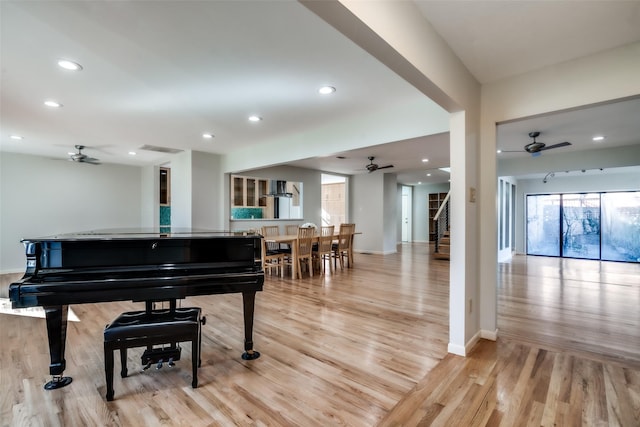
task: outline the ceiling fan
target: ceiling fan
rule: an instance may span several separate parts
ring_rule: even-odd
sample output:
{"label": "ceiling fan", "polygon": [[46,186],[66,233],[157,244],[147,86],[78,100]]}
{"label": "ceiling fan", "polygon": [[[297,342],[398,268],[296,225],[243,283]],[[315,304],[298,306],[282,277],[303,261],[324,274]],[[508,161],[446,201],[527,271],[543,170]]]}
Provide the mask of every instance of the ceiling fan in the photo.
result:
{"label": "ceiling fan", "polygon": [[395,166],[391,165],[379,166],[379,165],[372,162],[376,158],[372,156],[369,156],[368,159],[370,162],[370,164],[366,165],[366,169],[367,169],[369,173],[373,172],[380,169],[391,168]]}
{"label": "ceiling fan", "polygon": [[[541,151],[573,145],[567,141],[551,145],[547,145],[542,142],[536,141],[536,139],[541,133],[537,131],[532,131],[527,135],[534,140],[530,143],[524,146],[524,150],[529,153],[533,156],[539,156]],[[519,151],[503,151],[506,152],[521,152]]]}
{"label": "ceiling fan", "polygon": [[76,150],[77,148],[77,153],[70,154],[69,160],[74,162],[83,163],[87,163],[95,165],[100,165],[99,159],[88,156],[82,153],[82,150],[86,148],[85,146],[81,145],[75,145]]}

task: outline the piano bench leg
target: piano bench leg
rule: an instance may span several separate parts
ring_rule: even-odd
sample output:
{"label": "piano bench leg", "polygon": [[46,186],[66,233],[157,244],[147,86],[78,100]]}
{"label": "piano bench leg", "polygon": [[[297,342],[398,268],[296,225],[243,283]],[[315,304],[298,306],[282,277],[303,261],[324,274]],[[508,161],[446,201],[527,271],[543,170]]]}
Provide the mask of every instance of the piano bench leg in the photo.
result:
{"label": "piano bench leg", "polygon": [[199,353],[200,347],[200,340],[198,336],[198,339],[193,338],[192,343],[192,388],[197,388],[198,384],[197,372],[200,364],[199,361],[200,357]]}
{"label": "piano bench leg", "polygon": [[107,391],[106,396],[107,401],[112,401],[114,396],[113,383],[113,377],[114,363],[113,350],[105,342],[104,346],[105,362],[106,386]]}
{"label": "piano bench leg", "polygon": [[121,368],[121,378],[126,378],[128,374],[127,363],[127,347],[122,347],[124,348],[120,348]]}

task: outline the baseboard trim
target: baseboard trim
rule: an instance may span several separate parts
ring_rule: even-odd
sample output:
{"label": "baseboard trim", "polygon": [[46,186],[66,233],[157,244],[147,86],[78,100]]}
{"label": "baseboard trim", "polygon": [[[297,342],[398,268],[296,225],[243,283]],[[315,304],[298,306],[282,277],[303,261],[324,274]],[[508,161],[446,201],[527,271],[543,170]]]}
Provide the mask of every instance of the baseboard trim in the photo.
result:
{"label": "baseboard trim", "polygon": [[455,344],[449,343],[448,346],[448,352],[457,355],[464,357],[466,356],[466,350],[464,346],[462,346]]}
{"label": "baseboard trim", "polygon": [[493,341],[497,341],[498,335],[498,331],[497,327],[494,331],[484,330],[480,330],[480,338],[481,338]]}
{"label": "baseboard trim", "polygon": [[377,251],[361,250],[353,249],[354,254],[355,253],[367,255],[365,254],[387,255],[397,253],[397,250],[389,251]]}
{"label": "baseboard trim", "polygon": [[493,341],[497,340],[498,333],[498,329],[493,331],[485,330],[480,330],[463,346],[455,344],[449,343],[448,346],[448,352],[454,354],[465,357],[470,353],[473,348],[478,342],[481,339],[485,339]]}

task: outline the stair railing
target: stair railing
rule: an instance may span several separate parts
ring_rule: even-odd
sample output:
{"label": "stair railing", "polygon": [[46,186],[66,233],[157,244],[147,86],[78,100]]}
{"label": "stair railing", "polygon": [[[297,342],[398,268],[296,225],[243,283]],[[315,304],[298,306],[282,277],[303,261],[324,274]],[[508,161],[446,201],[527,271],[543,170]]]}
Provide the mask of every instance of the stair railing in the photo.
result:
{"label": "stair railing", "polygon": [[438,253],[439,251],[439,243],[443,236],[445,232],[449,230],[449,207],[450,191],[449,191],[440,206],[434,217],[435,229],[435,252]]}

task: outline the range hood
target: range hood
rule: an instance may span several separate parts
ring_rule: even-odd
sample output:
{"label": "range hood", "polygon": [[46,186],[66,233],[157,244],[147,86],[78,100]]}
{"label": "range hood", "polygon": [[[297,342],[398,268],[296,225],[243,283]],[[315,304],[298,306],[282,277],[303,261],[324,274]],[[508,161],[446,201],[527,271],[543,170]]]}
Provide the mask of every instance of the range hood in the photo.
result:
{"label": "range hood", "polygon": [[286,197],[290,198],[293,197],[293,194],[286,191],[286,181],[282,180],[270,180],[270,188],[269,193],[265,196],[272,197]]}

